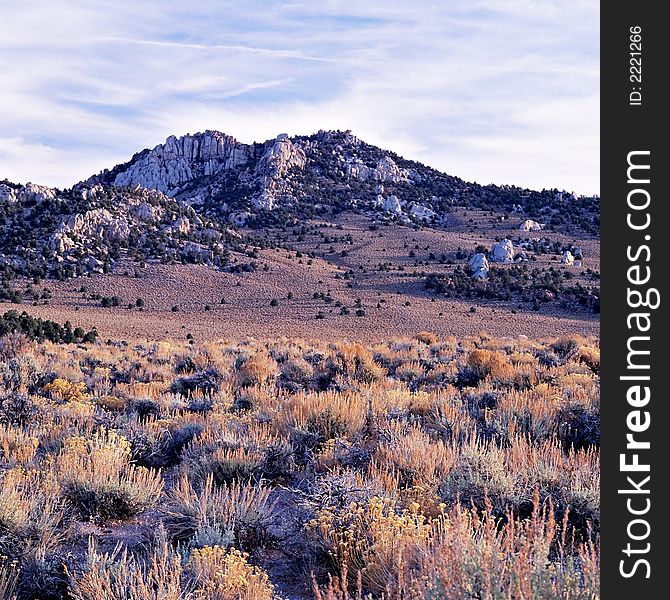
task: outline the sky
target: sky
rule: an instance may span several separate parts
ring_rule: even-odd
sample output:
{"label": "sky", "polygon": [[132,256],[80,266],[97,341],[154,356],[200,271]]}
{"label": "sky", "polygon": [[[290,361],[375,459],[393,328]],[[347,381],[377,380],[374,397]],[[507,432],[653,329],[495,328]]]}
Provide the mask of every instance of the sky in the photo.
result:
{"label": "sky", "polygon": [[0,179],[66,187],[125,160],[143,148],[156,146],[169,136],[216,129],[247,143],[274,138],[280,133],[309,134],[322,129],[348,129],[363,140],[469,181],[572,190],[580,194],[599,194],[599,2],[595,0],[298,0],[292,1],[214,0],[0,0]]}

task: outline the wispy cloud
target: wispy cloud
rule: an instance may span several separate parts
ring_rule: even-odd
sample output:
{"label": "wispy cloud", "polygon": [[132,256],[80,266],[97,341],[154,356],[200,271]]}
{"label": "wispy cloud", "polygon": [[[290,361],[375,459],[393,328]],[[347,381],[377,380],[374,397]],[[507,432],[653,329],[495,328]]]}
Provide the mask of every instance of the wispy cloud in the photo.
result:
{"label": "wispy cloud", "polygon": [[161,143],[168,135],[217,128],[247,142],[265,140],[281,133],[309,133],[322,128],[350,129],[366,140],[470,180],[542,187],[564,187],[588,194],[599,190],[599,16],[597,3],[587,0],[568,3],[548,0],[399,1],[376,3],[345,0],[266,2],[258,0],[201,1],[196,4],[150,0],[70,0],[64,4],[40,0],[4,0],[0,42],[0,70],[3,74],[0,102],[0,177],[66,186],[129,157],[134,151]]}
{"label": "wispy cloud", "polygon": [[325,62],[338,62],[334,59],[331,59],[310,55],[295,51],[240,45],[224,44],[205,44],[155,40],[148,40],[119,37],[108,37],[95,40],[101,42],[115,42],[125,44],[134,44],[192,50],[219,50],[234,53],[244,53],[256,55],[286,59],[290,59]]}

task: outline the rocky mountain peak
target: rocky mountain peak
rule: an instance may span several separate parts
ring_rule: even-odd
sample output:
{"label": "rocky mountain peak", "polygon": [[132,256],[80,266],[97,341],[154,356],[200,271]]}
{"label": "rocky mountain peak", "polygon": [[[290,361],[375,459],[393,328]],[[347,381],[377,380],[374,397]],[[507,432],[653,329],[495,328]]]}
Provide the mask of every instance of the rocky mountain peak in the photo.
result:
{"label": "rocky mountain peak", "polygon": [[287,134],[281,134],[274,140],[266,144],[266,149],[256,167],[256,172],[260,175],[275,178],[280,177],[284,177],[291,168],[295,167],[300,169],[304,168],[306,161],[306,157],[305,153],[301,148],[294,144]]}
{"label": "rocky mountain peak", "polygon": [[56,196],[57,191],[53,188],[28,182],[23,186],[11,186],[0,182],[0,202],[7,202],[11,204],[20,201],[39,203],[50,200],[53,200]]}
{"label": "rocky mountain peak", "polygon": [[208,130],[202,133],[189,134],[179,137],[171,136],[163,143],[136,158],[127,167],[116,174],[113,181],[114,185],[120,187],[136,185],[160,191],[169,195],[175,195],[183,184],[204,176],[211,176],[224,171],[237,168],[248,162],[252,154],[249,146],[239,143],[235,138],[217,131]]}

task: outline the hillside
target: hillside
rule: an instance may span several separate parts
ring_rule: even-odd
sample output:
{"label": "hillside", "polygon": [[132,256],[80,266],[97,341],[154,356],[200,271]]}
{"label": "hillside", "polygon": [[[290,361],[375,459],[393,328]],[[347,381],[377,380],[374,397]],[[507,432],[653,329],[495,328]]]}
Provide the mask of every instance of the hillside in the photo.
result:
{"label": "hillside", "polygon": [[204,335],[248,334],[307,335],[312,331],[369,340],[381,327],[409,335],[427,327],[445,334],[475,333],[484,327],[501,335],[529,334],[558,335],[579,328],[595,334],[599,307],[599,198],[579,197],[557,189],[536,191],[509,186],[479,186],[365,143],[348,132],[320,132],[311,136],[281,136],[263,143],[244,144],[220,132],[208,131],[169,140],[64,191],[30,184],[0,183],[0,299],[15,305],[31,305],[33,313],[58,320],[99,321],[108,336],[117,337],[128,326],[139,337],[181,336],[184,329]]}

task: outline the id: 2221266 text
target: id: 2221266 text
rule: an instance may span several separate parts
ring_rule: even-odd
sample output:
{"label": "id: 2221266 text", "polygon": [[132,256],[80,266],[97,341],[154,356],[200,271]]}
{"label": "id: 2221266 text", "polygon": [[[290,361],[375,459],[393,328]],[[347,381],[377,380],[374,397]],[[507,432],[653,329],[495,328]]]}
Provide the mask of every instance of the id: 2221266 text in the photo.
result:
{"label": "id: 2221266 text", "polygon": [[629,94],[629,106],[642,106],[642,30],[641,26],[631,26],[629,29],[630,33],[629,38],[629,80],[631,84],[631,90]]}

